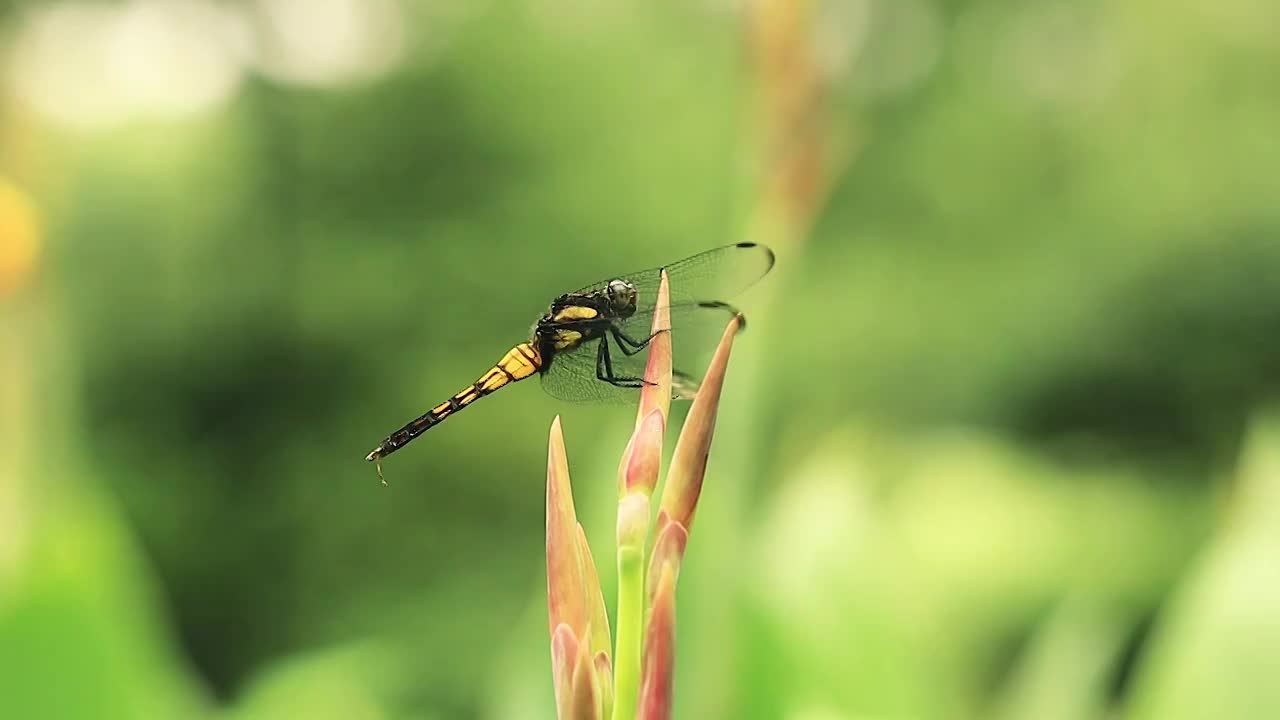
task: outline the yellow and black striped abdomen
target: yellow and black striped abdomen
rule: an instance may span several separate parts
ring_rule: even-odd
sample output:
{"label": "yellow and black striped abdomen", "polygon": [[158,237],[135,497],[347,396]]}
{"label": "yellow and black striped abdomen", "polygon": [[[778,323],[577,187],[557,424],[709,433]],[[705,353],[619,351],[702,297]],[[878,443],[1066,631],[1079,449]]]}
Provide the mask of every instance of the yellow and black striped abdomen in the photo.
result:
{"label": "yellow and black striped abdomen", "polygon": [[535,346],[529,343],[523,343],[511,349],[492,367],[471,384],[390,435],[368,454],[367,460],[374,461],[387,456],[424,432],[472,403],[477,399],[493,392],[508,384],[528,377],[538,371],[542,364],[541,354]]}
{"label": "yellow and black striped abdomen", "polygon": [[530,343],[523,343],[508,351],[499,361],[472,384],[457,393],[448,400],[433,408],[428,415],[434,415],[437,422],[466,406],[478,398],[487,395],[508,384],[525,378],[537,371],[541,364],[540,355]]}

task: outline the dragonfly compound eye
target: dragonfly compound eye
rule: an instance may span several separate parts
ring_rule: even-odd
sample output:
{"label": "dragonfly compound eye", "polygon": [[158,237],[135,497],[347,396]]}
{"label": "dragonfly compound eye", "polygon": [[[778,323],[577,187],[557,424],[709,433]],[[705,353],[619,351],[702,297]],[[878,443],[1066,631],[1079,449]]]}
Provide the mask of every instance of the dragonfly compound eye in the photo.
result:
{"label": "dragonfly compound eye", "polygon": [[608,300],[612,309],[620,315],[629,315],[634,312],[636,307],[637,292],[635,287],[632,283],[619,279],[609,282],[607,289]]}

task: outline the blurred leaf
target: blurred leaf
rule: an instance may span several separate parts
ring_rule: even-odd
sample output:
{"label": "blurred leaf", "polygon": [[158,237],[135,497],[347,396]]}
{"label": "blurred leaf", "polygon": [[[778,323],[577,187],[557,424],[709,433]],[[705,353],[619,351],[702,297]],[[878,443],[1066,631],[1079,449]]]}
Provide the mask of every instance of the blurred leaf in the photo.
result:
{"label": "blurred leaf", "polygon": [[1252,428],[1240,466],[1231,509],[1227,521],[1172,598],[1167,612],[1159,623],[1136,687],[1128,717],[1138,720],[1184,720],[1231,717],[1270,718],[1280,714],[1280,686],[1275,681],[1280,655],[1280,565],[1274,559],[1280,556],[1280,417],[1270,415],[1260,418]]}
{"label": "blurred leaf", "polygon": [[293,657],[269,667],[257,676],[231,709],[222,716],[227,720],[274,720],[280,718],[313,718],[317,720],[379,720],[404,717],[401,713],[392,714],[379,690],[379,676],[385,677],[391,658],[382,650],[371,647],[346,647]]}
{"label": "blurred leaf", "polygon": [[49,720],[141,720],[160,717],[199,718],[205,711],[205,697],[164,628],[164,613],[135,548],[113,516],[112,506],[88,495],[60,494],[41,523],[36,523],[21,571],[12,577],[12,584],[0,590],[0,716]]}
{"label": "blurred leaf", "polygon": [[998,702],[998,712],[992,714],[1004,720],[1104,720],[1110,716],[1109,695],[1112,679],[1122,655],[1124,635],[1122,622],[1101,608],[1093,607],[1086,598],[1076,597],[1066,600],[1053,610],[1037,630],[1029,645],[1022,654]]}

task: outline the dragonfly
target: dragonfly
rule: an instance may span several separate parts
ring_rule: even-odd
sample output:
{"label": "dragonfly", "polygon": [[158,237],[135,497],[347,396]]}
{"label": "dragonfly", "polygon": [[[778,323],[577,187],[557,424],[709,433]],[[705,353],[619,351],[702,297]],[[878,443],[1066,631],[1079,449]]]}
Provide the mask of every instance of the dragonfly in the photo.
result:
{"label": "dragonfly", "polygon": [[[708,250],[668,265],[617,275],[556,297],[531,328],[529,339],[512,347],[478,379],[384,438],[365,458],[375,463],[382,478],[381,460],[481,398],[513,383],[539,374],[544,390],[557,399],[577,402],[627,399],[647,383],[643,378],[644,359],[640,355],[655,335],[651,330],[661,272],[667,272],[673,345],[679,354],[684,338],[694,340],[699,329],[717,327],[722,330],[731,317],[742,313],[721,299],[745,290],[766,275],[774,265],[774,253],[766,246],[749,241]],[[673,399],[691,399],[697,390],[698,378],[676,369],[673,380]]]}

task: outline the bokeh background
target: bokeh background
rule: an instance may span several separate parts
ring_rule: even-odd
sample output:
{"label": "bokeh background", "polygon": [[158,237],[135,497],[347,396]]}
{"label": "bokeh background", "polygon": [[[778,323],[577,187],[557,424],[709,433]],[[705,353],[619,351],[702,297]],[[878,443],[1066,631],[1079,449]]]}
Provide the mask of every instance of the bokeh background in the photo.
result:
{"label": "bokeh background", "polygon": [[523,383],[484,401],[387,462],[388,489],[361,458],[386,433],[468,382],[523,335],[551,296],[605,276],[748,238],[775,246],[780,262],[767,281],[740,299],[753,325],[736,346],[708,478],[679,588],[677,718],[1158,720],[1280,717],[1280,420],[1269,414],[1280,384],[1280,8],[1271,0],[689,0],[245,0],[6,1],[0,16],[0,718],[540,719],[553,717],[542,554],[545,443],[551,417],[562,414],[578,501],[610,597],[615,466],[633,418],[624,408],[563,405]]}

